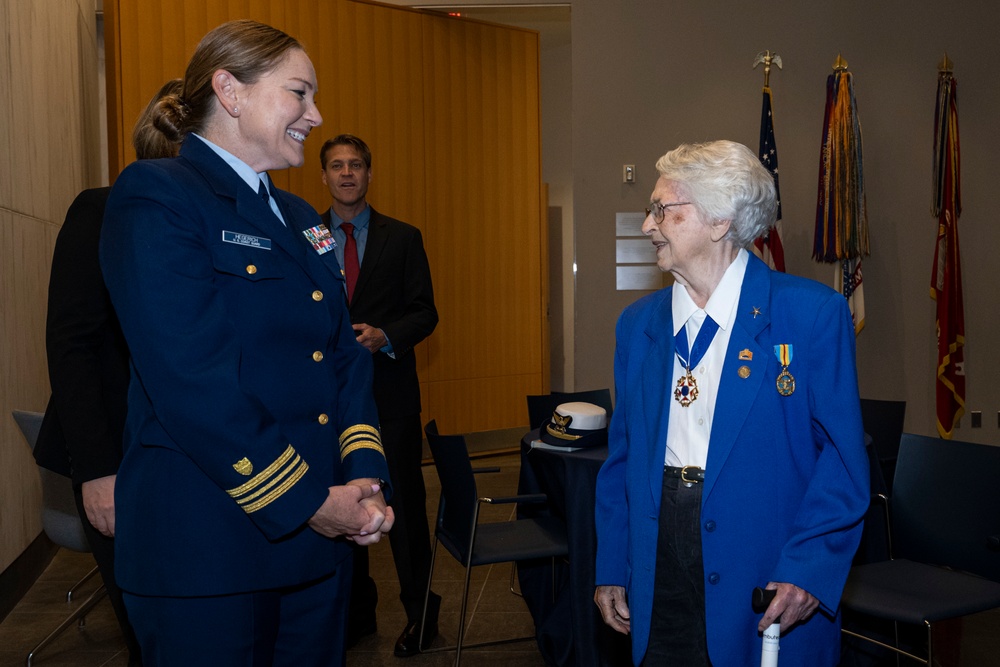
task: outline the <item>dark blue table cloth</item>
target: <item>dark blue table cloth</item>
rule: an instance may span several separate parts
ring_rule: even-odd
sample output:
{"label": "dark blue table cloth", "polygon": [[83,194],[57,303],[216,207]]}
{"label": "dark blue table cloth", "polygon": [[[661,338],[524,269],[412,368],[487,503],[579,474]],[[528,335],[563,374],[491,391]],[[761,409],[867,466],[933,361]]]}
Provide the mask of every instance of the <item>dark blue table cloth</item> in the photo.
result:
{"label": "dark blue table cloth", "polygon": [[594,520],[595,491],[597,475],[607,455],[607,447],[565,451],[531,448],[529,444],[539,436],[536,428],[522,438],[519,493],[545,493],[550,501],[544,511],[526,505],[518,509],[521,516],[531,516],[533,512],[548,512],[566,521],[569,544],[568,562],[558,564],[555,573],[556,597],[552,599],[552,571],[550,562],[519,562],[518,575],[525,600],[535,622],[539,648],[548,665],[571,665],[584,667],[630,665],[630,639],[605,625],[593,600],[595,585],[596,534]]}

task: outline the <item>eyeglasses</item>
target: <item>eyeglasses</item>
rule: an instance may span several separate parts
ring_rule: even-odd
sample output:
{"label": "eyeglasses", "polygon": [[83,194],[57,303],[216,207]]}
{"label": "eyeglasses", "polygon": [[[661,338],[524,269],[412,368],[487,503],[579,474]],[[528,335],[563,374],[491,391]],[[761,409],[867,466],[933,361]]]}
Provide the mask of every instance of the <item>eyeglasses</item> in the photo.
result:
{"label": "eyeglasses", "polygon": [[646,218],[652,215],[655,222],[659,223],[663,221],[666,209],[671,207],[692,204],[692,202],[677,202],[664,204],[653,202],[651,202],[648,208],[645,209]]}

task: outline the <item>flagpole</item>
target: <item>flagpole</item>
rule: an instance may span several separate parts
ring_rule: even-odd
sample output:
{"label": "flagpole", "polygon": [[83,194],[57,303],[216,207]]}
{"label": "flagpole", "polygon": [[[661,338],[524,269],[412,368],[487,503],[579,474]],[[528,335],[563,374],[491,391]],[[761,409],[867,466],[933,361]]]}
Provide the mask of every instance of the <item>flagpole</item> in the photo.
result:
{"label": "flagpole", "polygon": [[772,65],[782,70],[782,61],[780,55],[767,50],[758,53],[754,59],[753,68],[764,65],[764,80],[758,157],[763,165],[771,174],[774,181],[777,204],[777,212],[774,226],[761,237],[754,240],[753,251],[774,270],[785,272],[784,253],[780,230],[780,222],[782,217],[778,170],[778,158],[773,123],[773,101],[769,81]]}

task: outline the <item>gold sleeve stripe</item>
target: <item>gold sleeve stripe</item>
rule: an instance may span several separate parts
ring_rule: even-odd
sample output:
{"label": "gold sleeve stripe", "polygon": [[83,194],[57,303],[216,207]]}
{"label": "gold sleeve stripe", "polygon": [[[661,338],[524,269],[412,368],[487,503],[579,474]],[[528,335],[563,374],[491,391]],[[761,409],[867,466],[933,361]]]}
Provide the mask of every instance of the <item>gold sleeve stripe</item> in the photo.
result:
{"label": "gold sleeve stripe", "polygon": [[342,462],[351,453],[360,449],[371,449],[380,452],[384,455],[379,432],[376,428],[369,425],[360,424],[352,427],[344,431],[340,438],[340,454]]}
{"label": "gold sleeve stripe", "polygon": [[297,454],[290,465],[285,468],[278,474],[273,477],[268,483],[250,493],[237,498],[237,502],[241,505],[245,505],[258,498],[267,492],[276,485],[281,484],[283,479],[288,477],[300,464],[301,458]]}
{"label": "gold sleeve stripe", "polygon": [[376,450],[384,456],[384,451],[381,445],[377,443],[373,443],[369,441],[365,441],[356,443],[349,446],[341,451],[341,460],[345,459],[352,452],[362,449],[369,449]]}
{"label": "gold sleeve stripe", "polygon": [[243,510],[249,514],[256,511],[266,506],[278,498],[299,481],[310,467],[305,462],[301,462],[291,473],[286,480],[272,490],[254,503],[243,505]]}
{"label": "gold sleeve stripe", "polygon": [[371,436],[370,434],[357,434],[349,438],[341,441],[340,447],[342,455],[345,450],[351,447],[356,443],[364,442],[373,443],[381,448],[381,443],[380,438]]}
{"label": "gold sleeve stripe", "polygon": [[346,429],[340,436],[339,441],[342,449],[349,440],[358,437],[365,436],[377,442],[380,442],[380,435],[378,429],[372,426],[365,424],[359,424]]}
{"label": "gold sleeve stripe", "polygon": [[283,453],[266,468],[245,483],[235,488],[227,490],[228,494],[242,506],[246,505],[262,494],[267,493],[273,494],[278,488],[283,490],[271,498],[266,502],[271,502],[294,484],[294,480],[299,479],[308,467],[290,444]]}

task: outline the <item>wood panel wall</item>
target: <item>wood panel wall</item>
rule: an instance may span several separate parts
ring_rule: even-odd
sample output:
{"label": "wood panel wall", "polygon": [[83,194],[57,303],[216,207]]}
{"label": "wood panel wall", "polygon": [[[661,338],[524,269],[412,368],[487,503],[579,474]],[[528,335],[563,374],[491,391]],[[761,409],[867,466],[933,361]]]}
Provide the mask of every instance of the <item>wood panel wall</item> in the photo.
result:
{"label": "wood panel wall", "polygon": [[[41,532],[41,485],[32,455],[10,413],[16,409],[43,411],[50,394],[44,345],[47,290],[52,250],[68,206],[81,189],[100,185],[100,122],[98,112],[97,35],[93,1],[82,0],[6,0],[0,4],[0,132],[0,573],[5,570]],[[10,605],[9,593],[18,587],[0,574],[0,618]]]}
{"label": "wood panel wall", "polygon": [[417,348],[425,421],[436,418],[443,432],[467,432],[526,425],[525,395],[548,390],[546,328],[543,320],[548,296],[543,281],[544,244],[540,149],[538,36],[535,32],[366,2],[298,0],[105,0],[108,63],[109,149],[112,178],[134,157],[129,140],[133,121],[164,80],[183,75],[183,68],[201,37],[214,26],[234,18],[254,18],[284,30],[302,42],[316,67],[320,92],[316,98],[325,123],[306,140],[306,166],[271,175],[277,184],[309,200],[319,211],[329,206],[330,197],[320,180],[319,149],[325,139],[346,131],[362,136],[373,150],[373,181],[368,197],[374,207],[422,229],[431,266],[440,321],[436,332]]}

